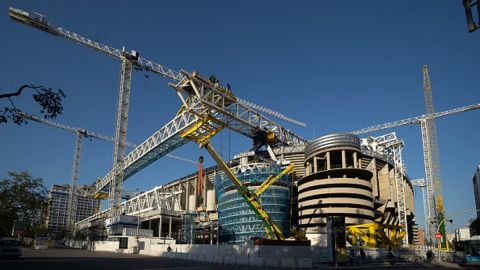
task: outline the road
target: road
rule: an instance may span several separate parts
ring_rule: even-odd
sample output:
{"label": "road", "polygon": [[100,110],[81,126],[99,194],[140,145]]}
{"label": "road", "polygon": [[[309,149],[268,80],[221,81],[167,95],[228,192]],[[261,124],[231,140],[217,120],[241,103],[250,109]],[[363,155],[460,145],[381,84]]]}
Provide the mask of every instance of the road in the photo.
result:
{"label": "road", "polygon": [[[147,256],[127,254],[120,254],[105,252],[95,252],[83,250],[71,249],[28,250],[24,249],[22,258],[16,259],[8,259],[4,258],[0,259],[0,269],[5,270],[25,269],[72,270],[82,269],[89,270],[105,270],[109,269],[122,270],[181,270],[226,269],[230,270],[245,269],[262,269],[250,267],[213,264],[193,262],[189,261]],[[453,269],[449,267],[432,265],[404,265],[398,264],[393,266],[367,265],[360,267],[345,267],[342,269],[353,269],[357,268],[368,269],[406,269],[410,268],[423,269]],[[313,268],[329,269],[333,268],[326,265],[316,266]]]}

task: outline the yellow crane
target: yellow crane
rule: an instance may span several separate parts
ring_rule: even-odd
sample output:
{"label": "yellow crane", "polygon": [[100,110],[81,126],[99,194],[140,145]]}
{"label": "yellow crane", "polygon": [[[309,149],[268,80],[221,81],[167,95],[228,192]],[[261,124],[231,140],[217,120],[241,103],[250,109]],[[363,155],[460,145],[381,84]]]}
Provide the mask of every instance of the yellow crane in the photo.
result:
{"label": "yellow crane", "polygon": [[[277,175],[275,176],[269,176],[255,191],[251,192],[236,176],[233,172],[217,153],[209,141],[213,136],[222,130],[225,126],[217,121],[211,116],[207,115],[195,125],[181,134],[182,137],[185,137],[197,143],[200,147],[205,148],[212,157],[221,170],[222,169],[234,184],[238,192],[249,206],[263,223],[265,227],[265,231],[269,239],[280,240],[284,240],[284,236],[280,228],[275,223],[261,205],[258,197],[270,186],[280,179],[284,175],[292,173],[294,169],[294,165],[290,164]],[[211,125],[212,121],[215,125]]]}

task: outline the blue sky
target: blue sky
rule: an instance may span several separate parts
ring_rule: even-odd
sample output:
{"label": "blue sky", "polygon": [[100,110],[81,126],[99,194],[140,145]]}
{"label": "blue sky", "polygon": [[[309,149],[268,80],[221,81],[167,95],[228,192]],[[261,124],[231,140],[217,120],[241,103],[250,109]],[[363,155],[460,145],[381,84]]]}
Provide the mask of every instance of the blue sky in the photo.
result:
{"label": "blue sky", "polygon": [[[349,131],[376,124],[423,114],[425,110],[422,83],[422,65],[429,65],[435,107],[438,111],[480,102],[478,75],[480,33],[468,33],[461,1],[398,1],[388,4],[384,1],[139,1],[95,1],[1,1],[0,6],[0,29],[2,56],[0,63],[0,92],[13,91],[26,82],[64,90],[68,96],[64,103],[64,113],[56,121],[113,136],[120,66],[118,60],[70,42],[11,21],[7,14],[8,5],[42,13],[52,23],[114,47],[138,50],[143,57],[175,69],[196,70],[205,75],[216,74],[224,84],[229,83],[237,96],[278,111],[308,124],[307,129],[284,124],[302,137],[309,139],[335,132]],[[29,171],[35,176],[44,178],[48,186],[54,183],[70,183],[75,135],[68,132],[31,122],[27,126],[0,125],[0,176],[5,176],[7,171]],[[474,207],[472,176],[480,161],[479,119],[480,111],[473,111],[437,120],[437,129],[446,214]],[[133,78],[127,140],[139,144],[171,119],[181,103],[165,78],[135,71]],[[146,190],[195,171],[195,165],[165,158],[156,162],[128,180],[124,188]],[[111,169],[113,145],[97,140],[85,140],[80,169],[80,183],[85,184],[105,175]],[[411,178],[425,177],[419,126],[408,126],[394,130],[405,141],[404,158]],[[213,140],[225,158],[250,147],[249,139],[225,131]],[[196,145],[189,144],[172,153],[195,161],[203,153]],[[30,114],[38,112],[29,96],[23,96],[14,102]],[[424,227],[421,193],[416,193],[417,223]],[[456,217],[450,229],[464,226],[474,214]],[[393,130],[371,134],[380,135]]]}

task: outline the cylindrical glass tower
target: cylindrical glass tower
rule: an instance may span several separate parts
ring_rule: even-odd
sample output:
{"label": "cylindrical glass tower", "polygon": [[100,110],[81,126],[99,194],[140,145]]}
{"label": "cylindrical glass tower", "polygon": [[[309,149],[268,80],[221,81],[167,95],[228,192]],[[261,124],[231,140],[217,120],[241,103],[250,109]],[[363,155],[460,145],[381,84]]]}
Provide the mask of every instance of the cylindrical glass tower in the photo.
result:
{"label": "cylindrical glass tower", "polygon": [[[259,219],[238,192],[232,181],[222,171],[215,176],[215,185],[218,201],[218,211],[220,236],[219,238],[220,242],[232,244],[241,244],[253,237],[267,238],[263,222]],[[262,206],[272,219],[282,231],[285,236],[289,235],[290,224],[289,220],[290,216],[290,184],[288,175],[285,175],[261,194],[260,199]],[[241,165],[231,168],[240,181],[252,192],[264,181],[271,175],[276,176],[282,171],[279,165],[266,163],[251,163],[246,165]]]}

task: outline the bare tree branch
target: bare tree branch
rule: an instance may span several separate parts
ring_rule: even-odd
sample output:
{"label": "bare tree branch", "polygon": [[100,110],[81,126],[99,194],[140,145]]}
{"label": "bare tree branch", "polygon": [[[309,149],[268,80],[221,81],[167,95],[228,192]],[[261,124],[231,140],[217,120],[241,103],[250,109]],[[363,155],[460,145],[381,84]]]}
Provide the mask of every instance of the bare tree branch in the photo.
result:
{"label": "bare tree branch", "polygon": [[66,97],[64,92],[59,88],[57,92],[48,87],[48,89],[41,85],[25,84],[20,86],[16,92],[0,94],[0,99],[8,99],[12,105],[9,107],[4,107],[0,112],[0,123],[7,123],[9,119],[15,123],[19,125],[26,122],[23,117],[19,117],[17,113],[22,111],[16,107],[14,102],[11,98],[20,96],[24,90],[29,89],[34,90],[33,99],[41,108],[40,112],[44,118],[56,118],[58,115],[63,113],[62,99]]}
{"label": "bare tree branch", "polygon": [[32,84],[24,84],[15,92],[8,93],[4,94],[0,94],[0,99],[4,98],[8,98],[16,96],[20,96],[23,90],[30,88],[31,89],[38,89],[44,87],[42,86],[36,86]]}

